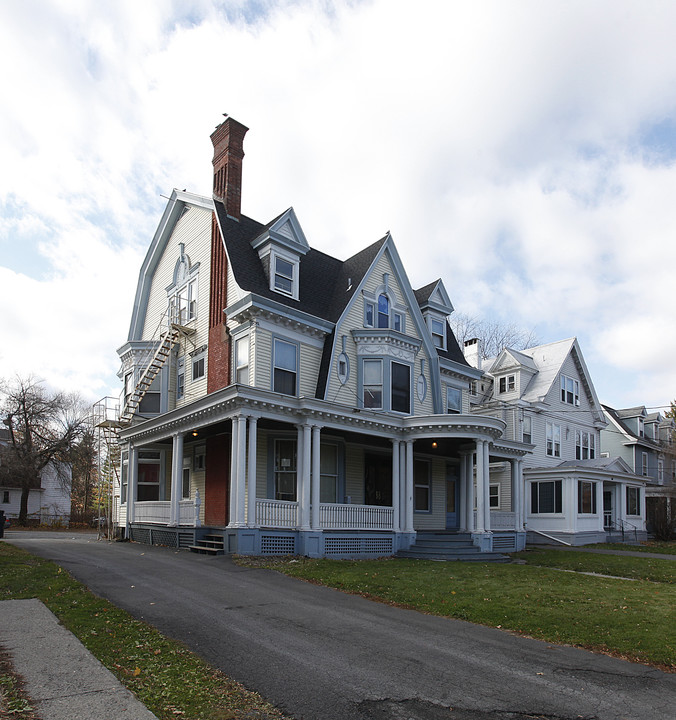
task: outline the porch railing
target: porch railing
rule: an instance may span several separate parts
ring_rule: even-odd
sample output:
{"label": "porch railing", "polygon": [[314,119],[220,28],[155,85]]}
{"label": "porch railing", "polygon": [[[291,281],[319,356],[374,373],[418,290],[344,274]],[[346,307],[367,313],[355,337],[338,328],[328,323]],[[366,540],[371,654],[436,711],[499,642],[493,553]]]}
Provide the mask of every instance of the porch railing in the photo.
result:
{"label": "porch railing", "polygon": [[490,516],[491,530],[513,530],[516,526],[516,515],[514,512],[496,511],[491,511]]}
{"label": "porch railing", "polygon": [[[171,506],[171,501],[143,501],[134,503],[134,522],[145,523],[168,524],[170,520]],[[179,525],[184,526],[195,526],[196,522],[195,502],[189,499],[179,501]]]}
{"label": "porch railing", "polygon": [[256,501],[256,524],[263,527],[286,528],[296,528],[298,524],[298,503],[294,501],[287,501],[268,499],[262,499],[258,498]]}
{"label": "porch railing", "polygon": [[[391,530],[393,526],[393,507],[355,505],[351,504],[326,504],[320,504],[320,528],[336,530],[363,530],[374,529]],[[263,527],[286,528],[297,528],[299,523],[298,502],[257,498],[256,503],[256,524]]]}
{"label": "porch railing", "polygon": [[375,506],[344,504],[320,504],[320,528],[327,529],[350,530],[355,529],[376,529],[391,530],[393,526],[393,508],[386,506]]}

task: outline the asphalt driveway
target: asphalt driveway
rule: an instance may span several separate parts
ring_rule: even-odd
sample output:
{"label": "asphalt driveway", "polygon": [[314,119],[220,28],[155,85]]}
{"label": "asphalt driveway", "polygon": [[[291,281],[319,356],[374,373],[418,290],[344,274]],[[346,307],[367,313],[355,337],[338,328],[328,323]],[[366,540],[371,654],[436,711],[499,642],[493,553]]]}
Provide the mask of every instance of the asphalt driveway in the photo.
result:
{"label": "asphalt driveway", "polygon": [[379,719],[426,720],[515,720],[538,718],[550,720],[672,720],[676,717],[676,675],[588,652],[514,636],[502,631],[399,609],[302,582],[271,571],[237,567],[226,557],[212,558],[183,551],[125,543],[97,542],[95,536],[75,534],[8,532],[6,540],[59,563],[93,591],[187,645],[212,664],[297,718],[327,720]]}

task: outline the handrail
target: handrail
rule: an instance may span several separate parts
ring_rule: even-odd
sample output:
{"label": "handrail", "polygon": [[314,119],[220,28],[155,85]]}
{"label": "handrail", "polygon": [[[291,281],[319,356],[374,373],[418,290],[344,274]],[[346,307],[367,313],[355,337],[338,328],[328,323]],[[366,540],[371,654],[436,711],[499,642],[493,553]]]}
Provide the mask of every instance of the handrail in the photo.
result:
{"label": "handrail", "polygon": [[550,535],[541,531],[530,528],[528,528],[526,532],[532,532],[540,535],[553,541],[564,545],[572,548],[572,544]]}

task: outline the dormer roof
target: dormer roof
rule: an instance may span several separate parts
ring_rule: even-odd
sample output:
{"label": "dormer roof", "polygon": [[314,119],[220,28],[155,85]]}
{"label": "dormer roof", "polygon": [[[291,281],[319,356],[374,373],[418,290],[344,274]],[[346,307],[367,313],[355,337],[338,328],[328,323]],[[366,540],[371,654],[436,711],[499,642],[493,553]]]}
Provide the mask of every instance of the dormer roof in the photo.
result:
{"label": "dormer roof", "polygon": [[431,283],[413,292],[420,308],[423,313],[427,310],[432,310],[447,316],[451,314],[454,310],[449,296],[441,279],[437,279]]}

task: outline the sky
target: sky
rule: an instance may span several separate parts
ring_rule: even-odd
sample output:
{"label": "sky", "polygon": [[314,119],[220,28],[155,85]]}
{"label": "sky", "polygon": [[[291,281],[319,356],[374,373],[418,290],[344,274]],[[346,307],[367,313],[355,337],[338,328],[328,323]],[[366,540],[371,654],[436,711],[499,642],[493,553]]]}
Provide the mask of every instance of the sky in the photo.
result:
{"label": "sky", "polygon": [[390,231],[414,288],[442,278],[457,312],[533,329],[542,343],[577,336],[600,401],[618,408],[639,405],[660,409],[676,397],[675,231],[676,205],[676,2],[651,0],[416,0],[276,0],[115,0],[7,0],[0,4],[0,333],[0,378],[33,375],[56,389],[79,392],[87,402],[119,393],[117,348],[126,341],[139,268],[173,187],[211,195],[211,133],[227,112],[250,129],[245,140],[242,213],[264,223],[293,205],[310,245],[343,260]]}

